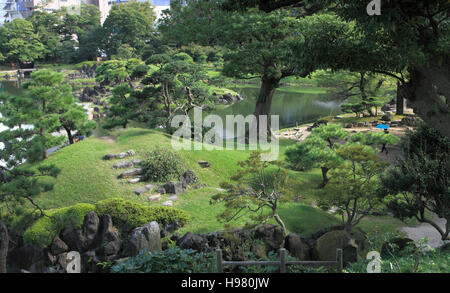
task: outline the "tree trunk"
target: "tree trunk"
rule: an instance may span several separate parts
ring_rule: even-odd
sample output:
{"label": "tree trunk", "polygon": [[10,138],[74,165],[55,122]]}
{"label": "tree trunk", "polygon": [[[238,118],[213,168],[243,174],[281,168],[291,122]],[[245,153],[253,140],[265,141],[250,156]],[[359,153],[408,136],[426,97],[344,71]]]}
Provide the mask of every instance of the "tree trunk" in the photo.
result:
{"label": "tree trunk", "polygon": [[271,128],[270,123],[270,110],[273,97],[276,89],[279,84],[280,79],[270,78],[265,76],[262,78],[262,82],[259,95],[256,104],[254,112],[256,119],[256,126],[254,125],[250,126],[255,129],[256,129],[257,133],[257,137],[259,137],[259,130],[261,126],[259,125],[259,117],[266,115],[268,123],[264,126],[261,127],[266,127],[268,137],[272,136]]}
{"label": "tree trunk", "polygon": [[69,141],[70,144],[74,144],[74,141],[73,136],[70,129],[66,128],[64,129],[66,130]]}
{"label": "tree trunk", "polygon": [[411,77],[405,88],[406,92],[406,96],[413,108],[415,113],[419,115],[426,123],[437,130],[443,135],[450,138],[450,88],[450,60],[446,60],[439,66],[434,65],[413,68],[410,73]]}
{"label": "tree trunk", "polygon": [[286,234],[286,228],[284,223],[281,219],[277,213],[274,213],[274,217],[276,221],[281,227],[283,231],[283,235],[285,238]]}
{"label": "tree trunk", "polygon": [[9,237],[7,227],[0,220],[0,273],[6,273],[7,254],[8,252]]}
{"label": "tree trunk", "polygon": [[320,188],[324,188],[328,182],[329,180],[327,175],[329,170],[327,167],[321,167],[322,173],[323,181],[319,186]]}

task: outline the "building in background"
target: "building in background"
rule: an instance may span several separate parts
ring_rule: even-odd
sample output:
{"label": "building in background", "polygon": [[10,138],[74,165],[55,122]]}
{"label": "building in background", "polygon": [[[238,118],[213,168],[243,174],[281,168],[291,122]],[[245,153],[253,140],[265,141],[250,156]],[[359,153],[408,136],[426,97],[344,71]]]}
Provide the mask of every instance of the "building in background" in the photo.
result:
{"label": "building in background", "polygon": [[[99,8],[101,15],[101,23],[103,23],[108,15],[110,10],[113,5],[130,1],[128,0],[50,0],[52,1],[44,0],[0,0],[0,25],[2,25],[6,22],[9,22],[16,18],[26,18],[32,15],[34,9],[42,9],[46,11],[58,10],[64,7],[75,7],[83,3],[95,5]],[[163,10],[170,8],[170,0],[136,0],[139,2],[149,2],[153,5],[158,18],[160,17]]]}
{"label": "building in background", "polygon": [[17,18],[23,18],[23,17],[19,11],[19,7],[18,3],[14,0],[0,0],[0,25],[2,25],[6,22],[9,22]]}

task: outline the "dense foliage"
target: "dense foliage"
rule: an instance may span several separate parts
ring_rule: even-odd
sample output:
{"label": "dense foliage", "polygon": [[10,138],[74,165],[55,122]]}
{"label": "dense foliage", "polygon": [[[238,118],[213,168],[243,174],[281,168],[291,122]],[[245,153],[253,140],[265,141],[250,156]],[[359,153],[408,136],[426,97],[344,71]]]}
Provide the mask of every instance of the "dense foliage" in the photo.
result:
{"label": "dense foliage", "polygon": [[144,159],[142,165],[144,179],[149,181],[156,182],[162,182],[175,179],[179,179],[178,178],[184,170],[183,169],[184,165],[183,160],[179,155],[167,149],[160,148],[156,148],[148,152],[143,155]]}

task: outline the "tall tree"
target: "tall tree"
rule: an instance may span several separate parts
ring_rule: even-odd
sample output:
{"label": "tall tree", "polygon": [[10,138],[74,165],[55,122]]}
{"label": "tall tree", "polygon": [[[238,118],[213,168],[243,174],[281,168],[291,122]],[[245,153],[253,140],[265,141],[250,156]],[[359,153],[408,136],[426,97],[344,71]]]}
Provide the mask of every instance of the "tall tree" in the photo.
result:
{"label": "tall tree", "polygon": [[8,61],[17,63],[32,62],[37,59],[42,57],[45,51],[44,45],[40,42],[39,37],[34,31],[34,27],[32,23],[26,20],[17,18],[12,21],[5,24],[0,30],[0,50],[4,55]]}
{"label": "tall tree", "polygon": [[140,53],[147,41],[151,40],[154,29],[153,24],[156,18],[156,15],[149,2],[143,2],[132,1],[113,5],[103,25],[104,31],[104,48],[109,56],[116,54],[119,47],[124,44],[127,44],[136,49]]}

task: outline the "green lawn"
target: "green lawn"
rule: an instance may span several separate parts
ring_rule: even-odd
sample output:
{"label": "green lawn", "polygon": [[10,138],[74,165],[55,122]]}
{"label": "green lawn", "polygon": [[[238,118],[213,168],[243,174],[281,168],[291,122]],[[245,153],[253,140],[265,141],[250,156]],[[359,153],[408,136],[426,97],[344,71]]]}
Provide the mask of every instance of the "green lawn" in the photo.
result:
{"label": "green lawn", "polygon": [[[145,183],[133,185],[117,178],[121,171],[112,169],[112,165],[118,161],[105,161],[101,158],[108,153],[116,153],[134,149],[138,155],[157,146],[171,148],[170,136],[155,130],[134,128],[125,130],[117,130],[110,133],[116,141],[92,137],[61,150],[51,155],[45,164],[54,164],[63,170],[56,180],[54,190],[40,195],[36,198],[36,202],[46,209],[63,207],[79,203],[94,203],[105,198],[120,197],[149,205],[158,205],[161,203],[147,203],[148,195],[136,196],[133,191]],[[210,206],[210,197],[217,193],[220,182],[228,180],[238,169],[237,162],[246,159],[251,151],[247,150],[216,150],[212,151],[202,150],[187,151],[181,150],[180,154],[184,160],[186,167],[193,170],[207,187],[196,190],[192,189],[186,194],[179,196],[179,200],[173,205],[190,213],[192,220],[190,224],[182,229],[180,233],[188,231],[204,233],[222,229],[224,224],[217,220],[216,215],[222,211],[222,206]],[[313,170],[309,172],[298,172],[290,171],[290,175],[295,183],[293,187],[302,198],[297,202],[281,203],[280,214],[284,220],[289,231],[307,236],[322,228],[339,223],[339,219],[319,209],[311,207],[311,201],[316,198],[316,187],[321,181],[321,174],[319,170]],[[360,225],[369,231],[384,230],[392,231],[402,223],[389,217],[380,217],[379,221],[366,221]],[[280,143],[280,160],[284,159],[284,150],[294,142],[283,139]],[[199,159],[211,162],[211,167],[203,169],[198,164]],[[245,217],[231,224],[237,226],[245,224],[249,219]],[[165,195],[162,200],[166,199]]]}

